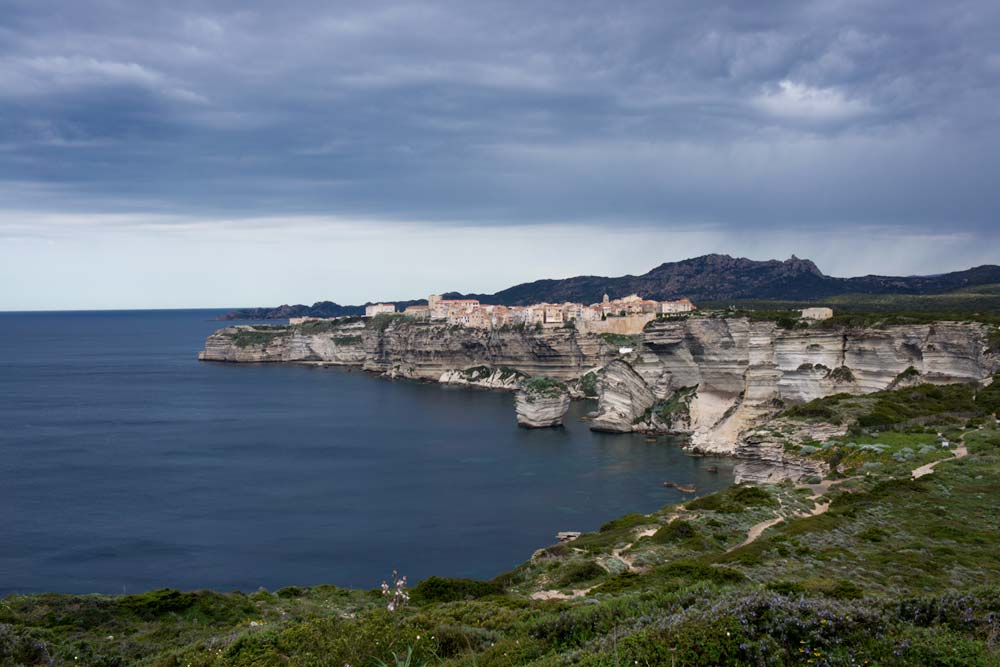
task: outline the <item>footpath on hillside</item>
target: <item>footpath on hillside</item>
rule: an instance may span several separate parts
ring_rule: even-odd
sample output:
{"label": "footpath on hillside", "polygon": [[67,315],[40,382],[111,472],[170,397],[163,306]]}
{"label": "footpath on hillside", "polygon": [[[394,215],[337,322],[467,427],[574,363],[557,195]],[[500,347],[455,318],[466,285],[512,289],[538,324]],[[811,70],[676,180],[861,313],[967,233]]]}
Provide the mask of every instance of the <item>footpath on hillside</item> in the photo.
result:
{"label": "footpath on hillside", "polygon": [[[795,519],[821,515],[829,509],[830,501],[824,497],[832,487],[856,478],[851,477],[837,480],[824,480],[818,483],[799,485],[796,489],[809,489],[813,494],[808,498],[814,503],[812,509],[805,511],[795,511],[787,515],[781,514],[782,509],[779,505],[778,516],[755,524],[749,528],[746,539],[742,542],[726,550],[726,554],[753,543],[761,537],[767,529],[786,521]],[[937,460],[920,466],[911,470],[911,479],[917,479],[933,473],[936,466],[946,461],[958,460],[968,455],[968,450],[963,441],[959,440],[951,457]],[[640,572],[641,568],[635,565],[634,560],[625,554],[639,539],[653,535],[657,529],[649,528],[638,532],[634,541],[612,551],[612,556],[625,565],[628,572]],[[572,599],[584,596],[597,586],[592,586],[585,588],[572,590],[568,593],[557,590],[544,590],[533,593],[530,597],[535,600],[561,600]],[[670,518],[671,523],[677,516]]]}

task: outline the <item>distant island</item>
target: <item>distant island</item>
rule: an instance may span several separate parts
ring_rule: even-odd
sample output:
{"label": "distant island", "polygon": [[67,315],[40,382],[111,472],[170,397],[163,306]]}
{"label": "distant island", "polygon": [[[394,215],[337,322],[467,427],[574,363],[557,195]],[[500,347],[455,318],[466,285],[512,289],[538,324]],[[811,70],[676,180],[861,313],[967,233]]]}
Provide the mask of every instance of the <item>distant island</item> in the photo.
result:
{"label": "distant island", "polygon": [[[580,276],[563,279],[547,279],[524,283],[490,294],[447,292],[440,295],[446,299],[475,299],[484,304],[522,306],[543,302],[552,303],[574,302],[591,303],[599,301],[605,293],[616,299],[636,292],[651,300],[668,301],[686,297],[710,306],[759,300],[792,303],[831,302],[843,306],[849,295],[856,306],[870,306],[874,297],[892,295],[904,298],[947,294],[980,286],[1000,285],[1000,265],[985,265],[961,271],[931,275],[897,277],[872,275],[849,278],[828,277],[811,261],[793,256],[789,259],[760,261],[717,254],[711,254],[676,262],[664,263],[642,275],[613,277]],[[239,309],[226,314],[222,319],[286,319],[296,317],[336,317],[365,315],[365,307],[375,302],[358,305],[343,305],[330,301],[321,301],[310,306],[302,304]],[[427,305],[426,299],[394,300],[398,311],[414,305]]]}

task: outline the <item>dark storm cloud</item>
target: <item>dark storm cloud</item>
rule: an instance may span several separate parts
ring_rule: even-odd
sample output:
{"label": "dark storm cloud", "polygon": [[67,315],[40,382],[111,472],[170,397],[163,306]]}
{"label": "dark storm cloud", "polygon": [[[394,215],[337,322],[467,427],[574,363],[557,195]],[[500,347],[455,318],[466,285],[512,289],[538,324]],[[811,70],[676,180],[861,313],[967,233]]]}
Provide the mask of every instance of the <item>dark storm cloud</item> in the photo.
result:
{"label": "dark storm cloud", "polygon": [[956,3],[864,2],[687,3],[349,2],[146,2],[7,0],[0,15],[0,190],[7,208],[170,211],[208,216],[313,213],[466,223],[574,221],[685,224],[708,222],[746,229],[807,223],[945,225],[952,231],[990,229],[999,206],[1000,5],[989,0]]}

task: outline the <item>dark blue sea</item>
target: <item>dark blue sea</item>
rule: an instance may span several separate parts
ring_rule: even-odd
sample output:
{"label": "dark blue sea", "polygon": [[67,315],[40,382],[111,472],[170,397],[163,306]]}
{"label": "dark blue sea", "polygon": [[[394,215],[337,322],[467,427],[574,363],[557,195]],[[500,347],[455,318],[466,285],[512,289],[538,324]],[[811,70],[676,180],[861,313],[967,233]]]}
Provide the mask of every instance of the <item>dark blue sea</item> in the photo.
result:
{"label": "dark blue sea", "polygon": [[[512,395],[377,378],[356,370],[285,365],[246,365],[197,362],[206,335],[220,326],[218,311],[198,311],[0,313],[0,595],[16,592],[136,592],[156,588],[243,590],[326,583],[371,589],[397,569],[413,582],[430,575],[488,578],[520,564],[562,530],[589,530],[625,513],[650,511],[681,498],[680,492],[662,487],[663,480],[695,483],[702,493],[731,483],[729,461],[691,458],[666,440],[652,445],[642,437],[593,434],[577,418],[594,406],[575,402],[564,429],[526,430],[516,427]],[[720,466],[717,475],[704,471],[709,463]]]}

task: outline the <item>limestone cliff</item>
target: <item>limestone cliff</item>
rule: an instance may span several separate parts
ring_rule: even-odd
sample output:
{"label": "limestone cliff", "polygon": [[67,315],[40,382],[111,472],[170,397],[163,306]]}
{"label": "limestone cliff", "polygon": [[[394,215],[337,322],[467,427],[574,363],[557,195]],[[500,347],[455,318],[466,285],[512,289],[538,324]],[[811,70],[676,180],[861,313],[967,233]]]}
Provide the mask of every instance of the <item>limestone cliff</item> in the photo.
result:
{"label": "limestone cliff", "polygon": [[281,326],[237,326],[224,328],[209,336],[199,358],[208,361],[255,362],[307,362],[361,366],[367,370],[392,376],[515,390],[518,380],[514,376],[546,376],[561,380],[577,380],[586,373],[601,367],[618,356],[617,348],[596,335],[580,333],[570,327],[485,330],[418,321],[403,316],[371,320],[323,321]]}
{"label": "limestone cliff", "polygon": [[653,405],[656,399],[653,392],[629,363],[623,360],[615,360],[606,366],[600,375],[598,388],[600,399],[597,414],[593,416],[590,428],[595,431],[626,432],[637,430],[635,426],[642,420],[645,414]]}
{"label": "limestone cliff", "polygon": [[412,378],[438,380],[446,371],[481,366],[493,368],[511,368],[532,377],[545,376],[565,381],[577,379],[588,371],[605,364],[616,356],[616,351],[598,336],[583,334],[569,327],[487,330],[440,324],[398,320],[379,332],[373,332],[365,338],[365,370]]}
{"label": "limestone cliff", "polygon": [[333,365],[359,365],[364,362],[365,352],[363,341],[366,326],[359,320],[336,325],[314,326],[301,325],[297,326],[232,326],[216,331],[207,338],[204,351],[199,354],[199,359],[209,361],[248,362],[320,362]]}
{"label": "limestone cliff", "polygon": [[798,481],[812,477],[825,477],[829,471],[827,464],[822,461],[786,452],[785,443],[808,440],[825,441],[845,433],[847,427],[842,425],[805,423],[779,418],[768,422],[766,426],[744,432],[732,454],[741,460],[734,469],[735,482],[774,483],[787,479]]}
{"label": "limestone cliff", "polygon": [[536,379],[525,382],[515,396],[515,404],[518,425],[527,428],[542,428],[562,425],[564,416],[569,408],[570,396],[564,384],[547,378],[536,378]]}
{"label": "limestone cliff", "polygon": [[743,435],[773,416],[783,406],[835,393],[861,394],[884,389],[906,381],[945,383],[987,380],[1000,366],[1000,358],[989,350],[985,325],[963,322],[940,322],[932,324],[888,326],[883,328],[814,328],[786,330],[771,322],[752,322],[745,318],[692,318],[675,321],[658,320],[647,326],[637,349],[624,361],[627,371],[616,363],[608,366],[601,381],[597,428],[618,431],[642,431],[657,427],[654,420],[639,418],[647,409],[652,415],[681,388],[698,387],[687,408],[692,445],[702,450],[733,453]]}

